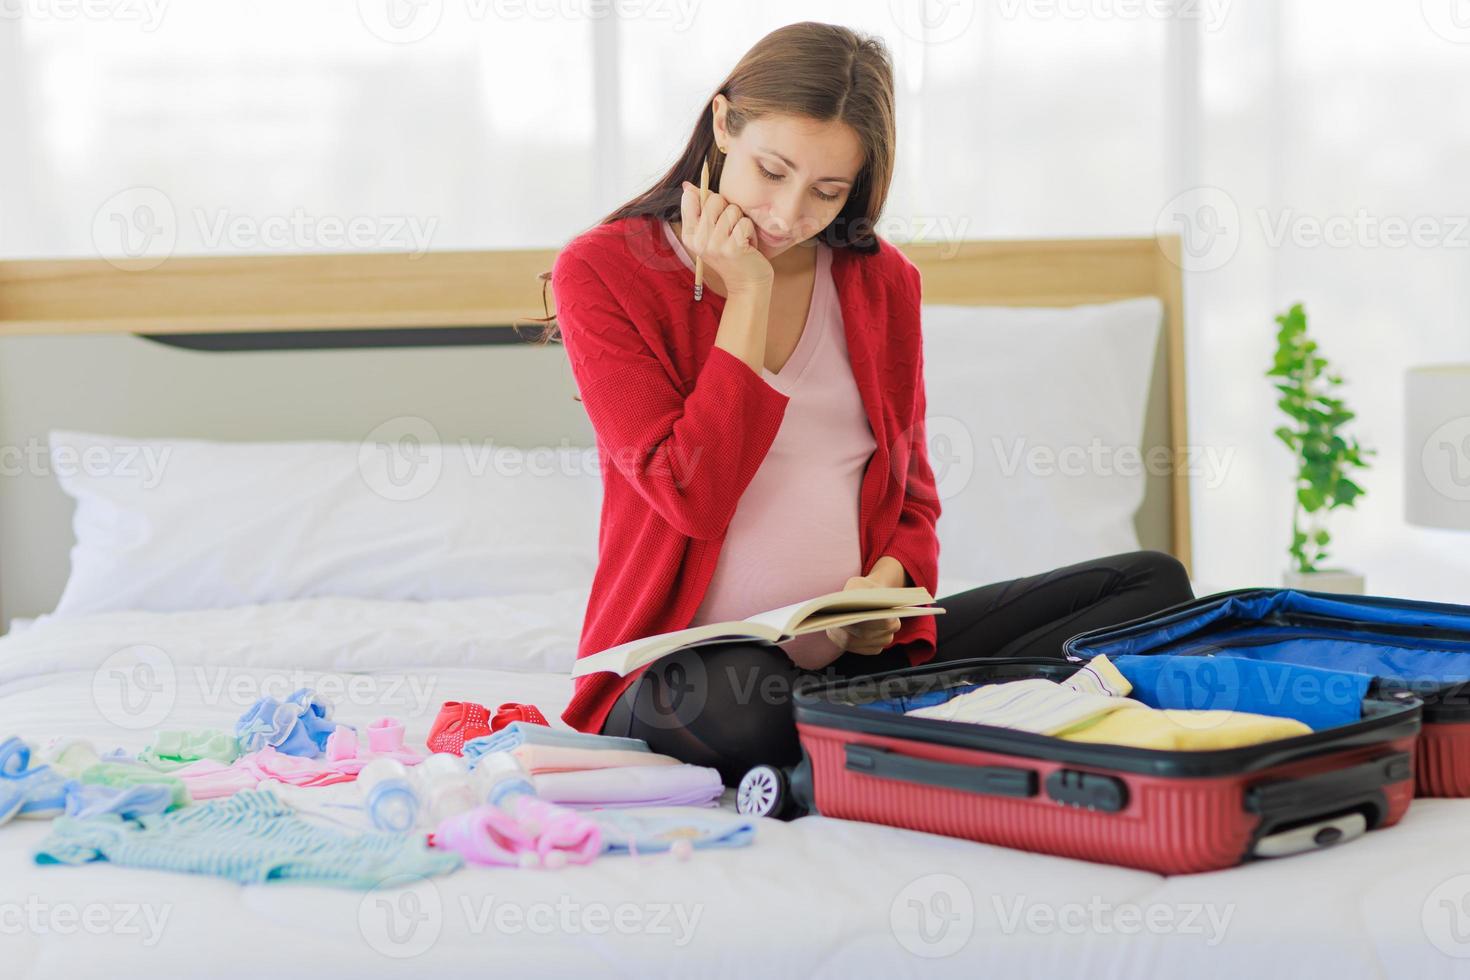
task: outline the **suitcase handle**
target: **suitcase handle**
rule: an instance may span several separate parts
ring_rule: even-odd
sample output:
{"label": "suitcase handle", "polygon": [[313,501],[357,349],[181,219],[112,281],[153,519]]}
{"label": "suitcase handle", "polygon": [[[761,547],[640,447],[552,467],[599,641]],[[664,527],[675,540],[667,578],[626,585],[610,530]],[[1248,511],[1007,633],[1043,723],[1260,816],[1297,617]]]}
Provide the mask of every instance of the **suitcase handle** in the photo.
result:
{"label": "suitcase handle", "polygon": [[1409,753],[1398,751],[1355,766],[1292,779],[1265,781],[1249,787],[1245,796],[1245,810],[1262,815],[1256,839],[1263,838],[1285,824],[1297,824],[1357,810],[1363,810],[1370,830],[1382,820],[1387,805],[1381,790],[1386,786],[1412,778],[1412,761]]}
{"label": "suitcase handle", "polygon": [[964,791],[984,795],[1026,798],[1037,795],[1038,778],[1035,771],[1008,767],[963,765],[897,754],[887,749],[852,743],[847,743],[844,769],[880,778]]}

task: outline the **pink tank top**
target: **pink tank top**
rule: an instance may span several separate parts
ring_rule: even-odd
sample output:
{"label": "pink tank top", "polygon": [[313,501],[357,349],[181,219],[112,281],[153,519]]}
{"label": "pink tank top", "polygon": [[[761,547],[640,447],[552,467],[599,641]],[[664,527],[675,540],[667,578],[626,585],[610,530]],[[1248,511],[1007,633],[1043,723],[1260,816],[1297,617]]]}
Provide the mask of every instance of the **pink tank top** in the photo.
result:
{"label": "pink tank top", "polygon": [[[815,281],[808,317],[796,348],[778,373],[761,367],[763,380],[790,397],[778,433],[758,471],[737,504],[706,593],[690,625],[736,619],[841,589],[848,578],[862,574],[859,503],[861,479],[876,445],[850,365],[840,305],[831,273],[832,248],[818,242]],[[782,645],[788,653],[830,659],[838,647],[822,632],[798,637]],[[663,221],[664,234],[686,266],[694,265],[670,223]]]}

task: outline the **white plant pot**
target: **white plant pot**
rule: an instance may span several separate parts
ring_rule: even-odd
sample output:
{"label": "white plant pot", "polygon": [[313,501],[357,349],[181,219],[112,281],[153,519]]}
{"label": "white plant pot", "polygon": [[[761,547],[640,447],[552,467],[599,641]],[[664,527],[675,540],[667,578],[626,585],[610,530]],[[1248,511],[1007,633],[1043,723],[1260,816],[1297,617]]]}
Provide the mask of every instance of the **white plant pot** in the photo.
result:
{"label": "white plant pot", "polygon": [[1365,594],[1365,579],[1362,574],[1342,569],[1324,569],[1313,572],[1304,573],[1293,570],[1285,572],[1283,576],[1283,583],[1286,588],[1318,592],[1359,595]]}

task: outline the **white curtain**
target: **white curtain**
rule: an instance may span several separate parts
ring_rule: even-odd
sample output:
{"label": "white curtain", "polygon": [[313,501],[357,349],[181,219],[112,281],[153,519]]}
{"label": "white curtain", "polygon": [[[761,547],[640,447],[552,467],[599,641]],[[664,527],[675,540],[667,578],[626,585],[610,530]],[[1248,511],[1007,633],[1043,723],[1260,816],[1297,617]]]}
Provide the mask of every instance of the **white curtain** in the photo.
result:
{"label": "white curtain", "polygon": [[[641,190],[668,166],[712,89],[749,45],[774,27],[802,19],[834,21],[883,36],[895,56],[899,94],[899,167],[882,231],[891,239],[1132,235],[1183,230],[1194,247],[1187,255],[1190,440],[1207,463],[1193,480],[1196,577],[1207,588],[1279,582],[1291,516],[1290,457],[1272,438],[1275,393],[1262,373],[1271,361],[1275,313],[1301,300],[1325,353],[1345,375],[1356,434],[1377,450],[1359,507],[1334,519],[1334,559],[1367,572],[1370,591],[1470,600],[1470,543],[1464,536],[1412,528],[1402,521],[1402,369],[1411,364],[1470,359],[1470,184],[1470,0],[688,0],[109,0],[93,6],[0,0],[0,256],[20,256],[556,246]],[[1396,223],[1425,218],[1436,233],[1386,245]]]}

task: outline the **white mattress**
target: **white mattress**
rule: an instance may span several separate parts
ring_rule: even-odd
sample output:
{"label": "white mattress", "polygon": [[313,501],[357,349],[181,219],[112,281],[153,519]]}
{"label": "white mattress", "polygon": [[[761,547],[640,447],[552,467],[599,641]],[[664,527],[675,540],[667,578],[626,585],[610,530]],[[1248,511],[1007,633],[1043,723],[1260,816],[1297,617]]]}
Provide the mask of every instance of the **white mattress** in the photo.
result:
{"label": "white mattress", "polygon": [[[0,975],[9,978],[215,976],[266,977],[495,976],[498,969],[534,976],[976,976],[1024,977],[1321,978],[1466,976],[1470,949],[1470,801],[1422,800],[1399,826],[1328,851],[1209,874],[1171,878],[860,823],[811,816],[788,824],[762,820],[753,846],[737,850],[697,852],[692,859],[610,857],[558,872],[469,869],[386,894],[286,885],[243,887],[218,879],[110,866],[36,866],[31,858],[47,824],[21,820],[0,828]],[[321,601],[192,614],[121,614],[40,623],[0,641],[0,734],[88,736],[104,747],[141,747],[153,727],[226,727],[238,713],[237,700],[304,681],[345,693],[337,717],[362,724],[386,712],[403,717],[418,742],[443,699],[533,702],[554,719],[570,694],[570,680],[560,672],[473,666],[479,662],[520,666],[564,656],[577,624],[547,625],[478,600],[468,605],[437,604],[437,617],[415,604]],[[140,642],[166,650],[175,681],[166,719],[151,728],[120,726],[103,664],[119,650]],[[295,676],[282,663],[324,673]],[[482,644],[503,631],[502,647]]]}

